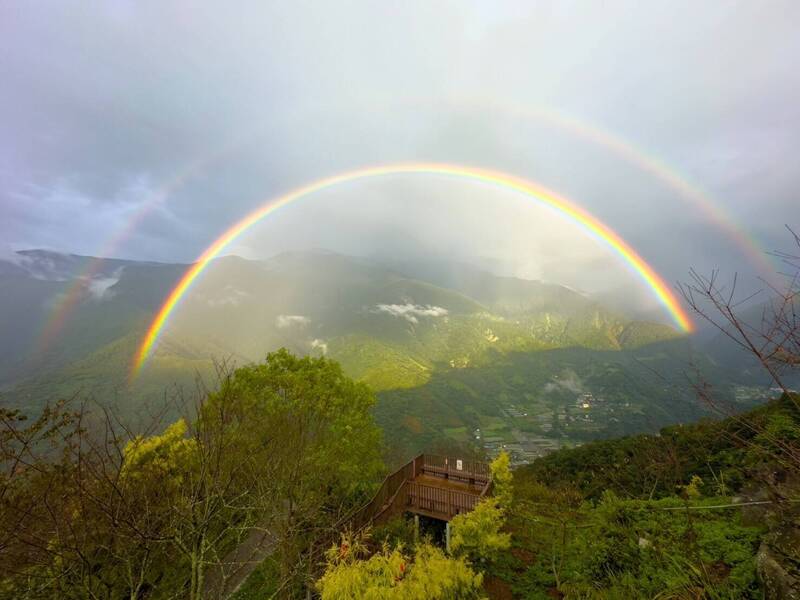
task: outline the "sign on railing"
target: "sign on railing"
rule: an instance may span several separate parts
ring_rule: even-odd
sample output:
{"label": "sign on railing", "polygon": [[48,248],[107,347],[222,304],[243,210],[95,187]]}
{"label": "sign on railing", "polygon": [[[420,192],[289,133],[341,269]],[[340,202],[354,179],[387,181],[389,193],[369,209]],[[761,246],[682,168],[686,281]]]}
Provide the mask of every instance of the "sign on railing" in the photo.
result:
{"label": "sign on railing", "polygon": [[461,459],[425,454],[423,460],[422,472],[429,475],[451,479],[481,487],[488,483],[490,476],[490,470],[488,464],[475,461],[468,461]]}

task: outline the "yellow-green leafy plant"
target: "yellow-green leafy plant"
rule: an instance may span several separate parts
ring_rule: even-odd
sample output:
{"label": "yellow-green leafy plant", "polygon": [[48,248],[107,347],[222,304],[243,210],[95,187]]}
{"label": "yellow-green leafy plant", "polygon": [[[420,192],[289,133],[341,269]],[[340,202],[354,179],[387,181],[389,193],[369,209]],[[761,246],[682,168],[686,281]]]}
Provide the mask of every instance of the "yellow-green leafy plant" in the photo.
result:
{"label": "yellow-green leafy plant", "polygon": [[473,561],[490,561],[496,558],[500,552],[509,548],[511,542],[509,534],[502,531],[506,521],[506,509],[512,500],[512,477],[508,453],[502,452],[490,465],[494,486],[494,495],[480,501],[471,512],[458,515],[450,522],[452,532],[451,541],[451,550],[455,556],[463,556]]}
{"label": "yellow-green leafy plant", "polygon": [[401,544],[393,549],[386,544],[369,558],[364,558],[367,553],[360,539],[344,536],[341,543],[328,550],[326,571],[316,584],[323,600],[427,600],[474,599],[481,598],[482,575],[473,571],[466,559],[449,557],[439,549],[429,544],[420,544],[413,553],[407,552]]}

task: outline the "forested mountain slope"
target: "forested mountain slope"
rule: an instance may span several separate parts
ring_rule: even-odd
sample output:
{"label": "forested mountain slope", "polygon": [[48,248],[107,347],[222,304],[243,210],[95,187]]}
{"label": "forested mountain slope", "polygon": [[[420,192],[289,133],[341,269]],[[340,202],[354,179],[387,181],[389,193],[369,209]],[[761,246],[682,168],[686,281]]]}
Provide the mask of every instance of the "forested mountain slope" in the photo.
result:
{"label": "forested mountain slope", "polygon": [[[119,403],[125,410],[136,412],[144,404],[160,401],[165,390],[194,389],[197,376],[213,389],[215,360],[241,364],[261,359],[267,352],[284,347],[301,354],[328,355],[341,363],[347,373],[379,391],[378,417],[396,454],[404,456],[430,444],[480,449],[486,444],[516,443],[518,457],[531,457],[550,448],[595,438],[657,428],[666,423],[696,419],[704,410],[674,384],[685,380],[688,356],[730,395],[749,379],[709,359],[668,325],[634,320],[607,308],[586,295],[563,286],[494,275],[467,265],[387,263],[324,252],[286,253],[261,262],[231,256],[215,260],[174,311],[147,366],[130,386],[130,364],[151,318],[185,270],[185,265],[94,259],[39,251],[23,252],[15,262],[0,262],[0,311],[5,341],[0,382],[9,401],[24,408],[78,393]],[[592,397],[590,411],[580,408],[579,398]]]}

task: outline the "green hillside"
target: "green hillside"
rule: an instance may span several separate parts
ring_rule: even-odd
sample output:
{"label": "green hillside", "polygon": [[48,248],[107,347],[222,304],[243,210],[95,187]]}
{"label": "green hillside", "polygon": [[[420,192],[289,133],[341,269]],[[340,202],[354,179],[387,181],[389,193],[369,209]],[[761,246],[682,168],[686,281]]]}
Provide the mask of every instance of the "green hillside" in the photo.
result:
{"label": "green hillside", "polygon": [[663,597],[676,598],[790,598],[797,581],[797,462],[791,458],[800,420],[797,405],[785,396],[754,411],[724,420],[709,420],[693,425],[665,427],[656,435],[642,435],[586,444],[580,448],[558,451],[514,471],[514,505],[509,514],[513,545],[491,568],[496,585],[521,598],[551,598],[556,590],[575,598]]}
{"label": "green hillside", "polygon": [[[130,364],[151,318],[186,266],[110,261],[99,274],[113,282],[102,297],[91,296],[89,281],[79,280],[82,295],[50,346],[34,355],[13,335],[4,351],[17,357],[16,367],[5,372],[5,395],[11,403],[29,408],[78,393],[117,403],[132,412],[163,400],[164,389],[192,393],[199,378],[206,386],[215,387],[214,362],[244,365],[282,346],[300,354],[327,355],[341,363],[347,374],[367,383],[380,394],[376,416],[386,431],[391,454],[400,456],[431,446],[483,453],[510,444],[516,460],[527,461],[548,450],[597,438],[655,429],[669,422],[694,420],[705,413],[694,400],[671,386],[685,380],[686,360],[693,344],[667,325],[631,320],[577,292],[562,286],[493,275],[464,265],[387,264],[324,252],[282,254],[264,262],[228,257],[215,260],[175,310],[141,376],[129,384]],[[0,272],[0,277],[22,281],[13,294],[0,298],[20,309],[19,294],[37,294],[39,306],[69,289],[71,276],[85,268],[85,257],[59,259],[48,254],[43,264],[67,280],[43,281],[16,267]],[[697,365],[714,381],[726,381],[725,390],[732,396],[737,381],[748,382],[720,368],[695,349]],[[18,322],[29,330],[45,316],[31,308]],[[588,393],[593,399],[590,409],[579,408],[579,399]]]}
{"label": "green hillside", "polygon": [[[376,418],[387,429],[387,438],[398,446],[400,455],[412,454],[446,439],[459,449],[507,446],[515,455],[528,461],[555,448],[583,443],[593,439],[618,436],[643,431],[656,431],[667,424],[694,421],[709,413],[683,384],[688,374],[685,358],[688,348],[687,340],[676,340],[630,350],[602,351],[577,347],[543,350],[532,352],[489,353],[469,368],[455,368],[441,364],[426,384],[421,387],[380,392]],[[706,360],[699,366],[722,395],[732,397],[737,386],[727,379],[732,374]],[[583,407],[585,395],[589,395],[588,406]]]}

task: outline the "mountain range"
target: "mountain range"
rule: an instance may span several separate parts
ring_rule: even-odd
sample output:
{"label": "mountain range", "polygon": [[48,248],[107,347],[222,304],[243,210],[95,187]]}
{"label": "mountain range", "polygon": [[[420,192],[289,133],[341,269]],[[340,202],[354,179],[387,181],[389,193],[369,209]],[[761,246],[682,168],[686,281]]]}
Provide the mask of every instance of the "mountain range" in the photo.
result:
{"label": "mountain range", "polygon": [[714,343],[701,344],[666,325],[633,319],[599,303],[589,295],[558,285],[498,275],[461,263],[365,259],[321,251],[282,254],[267,260],[249,260],[232,256],[214,260],[171,317],[147,366],[132,385],[128,380],[131,361],[151,319],[189,265],[92,258],[31,249],[0,263],[0,387],[6,402],[29,409],[61,397],[84,395],[115,403],[133,415],[177,388],[191,390],[198,379],[214,386],[214,361],[241,364],[262,359],[270,351],[283,347],[300,354],[326,355],[339,361],[348,374],[369,384],[378,394],[377,414],[391,448],[404,453],[434,446],[484,449],[506,444],[528,458],[553,447],[693,420],[707,413],[689,391],[686,377],[694,372],[719,385],[725,397],[751,402],[758,398],[747,391],[757,383],[740,365],[715,359]]}

